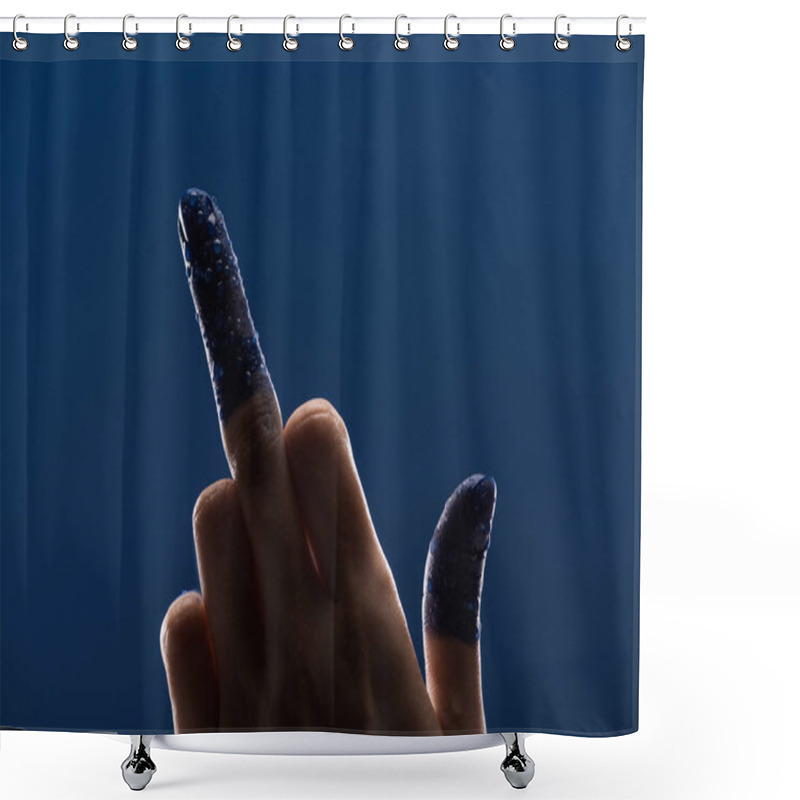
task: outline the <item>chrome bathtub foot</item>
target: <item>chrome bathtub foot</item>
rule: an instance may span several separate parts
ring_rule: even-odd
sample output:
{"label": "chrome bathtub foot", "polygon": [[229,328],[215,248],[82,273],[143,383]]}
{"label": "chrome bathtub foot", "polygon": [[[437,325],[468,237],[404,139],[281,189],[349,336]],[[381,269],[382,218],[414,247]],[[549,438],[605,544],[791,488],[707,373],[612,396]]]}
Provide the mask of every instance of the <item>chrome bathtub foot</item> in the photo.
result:
{"label": "chrome bathtub foot", "polygon": [[131,748],[130,753],[121,766],[123,778],[131,789],[137,791],[144,789],[149,783],[157,768],[150,756],[150,745],[154,737],[153,735],[131,735]]}
{"label": "chrome bathtub foot", "polygon": [[534,777],[535,766],[533,759],[526,753],[524,745],[524,737],[517,733],[502,733],[506,748],[506,756],[501,765],[501,769],[510,785],[517,789],[524,789]]}

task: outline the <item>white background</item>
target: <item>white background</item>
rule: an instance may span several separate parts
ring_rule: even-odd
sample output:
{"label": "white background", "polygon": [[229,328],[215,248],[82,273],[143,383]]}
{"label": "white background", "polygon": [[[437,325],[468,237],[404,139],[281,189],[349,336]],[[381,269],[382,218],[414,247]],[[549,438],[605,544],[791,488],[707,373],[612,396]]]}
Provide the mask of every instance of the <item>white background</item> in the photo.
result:
{"label": "white background", "polygon": [[[800,798],[798,755],[800,595],[797,576],[800,559],[800,382],[798,378],[800,307],[798,110],[800,3],[578,2],[498,6],[491,0],[397,4],[397,0],[348,0],[346,5],[298,0],[280,6],[241,0],[232,7],[210,0],[144,2],[29,0],[17,8],[4,5],[4,15],[176,16],[183,11],[200,16],[336,16],[340,15],[497,16],[507,12],[523,16],[615,16],[621,13],[648,18],[645,61],[641,684],[640,731],[632,736],[601,740],[536,735],[527,741],[538,768],[527,795],[542,798],[687,798]],[[317,758],[207,755],[154,750],[158,771],[146,793],[161,798],[474,798],[509,797],[511,792],[498,768],[503,753],[499,748],[479,752],[420,756]],[[4,798],[104,798],[129,796],[118,769],[128,747],[102,736],[4,731],[0,753],[0,795]]]}

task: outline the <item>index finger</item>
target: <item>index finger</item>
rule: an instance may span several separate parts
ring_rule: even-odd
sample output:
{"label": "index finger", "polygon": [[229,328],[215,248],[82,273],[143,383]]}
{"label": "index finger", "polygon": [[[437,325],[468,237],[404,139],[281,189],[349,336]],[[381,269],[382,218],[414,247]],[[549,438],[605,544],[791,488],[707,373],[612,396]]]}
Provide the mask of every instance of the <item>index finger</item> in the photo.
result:
{"label": "index finger", "polygon": [[282,456],[282,421],[279,405],[250,313],[237,260],[221,211],[212,197],[201,189],[191,188],[182,195],[179,205],[179,232],[188,279],[203,339],[217,406],[224,447],[233,477],[246,489],[260,483],[272,464]]}

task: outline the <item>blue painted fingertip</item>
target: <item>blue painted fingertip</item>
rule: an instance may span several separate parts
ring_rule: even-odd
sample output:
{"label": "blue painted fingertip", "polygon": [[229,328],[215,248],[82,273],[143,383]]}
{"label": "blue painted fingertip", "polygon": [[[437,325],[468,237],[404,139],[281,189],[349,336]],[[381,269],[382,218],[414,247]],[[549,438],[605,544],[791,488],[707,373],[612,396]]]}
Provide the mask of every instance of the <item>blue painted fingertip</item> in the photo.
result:
{"label": "blue painted fingertip", "polygon": [[191,188],[185,191],[179,201],[178,229],[189,284],[196,308],[196,316],[202,333],[220,419],[225,422],[242,403],[262,388],[271,385],[256,331],[252,321],[237,261],[222,213],[214,198],[201,189]]}
{"label": "blue painted fingertip", "polygon": [[473,475],[463,481],[448,499],[431,540],[425,573],[423,603],[423,626],[440,634],[451,635],[467,643],[476,643],[480,637],[480,609],[486,553],[490,544],[492,522],[496,498],[496,484],[492,478],[484,475]]}

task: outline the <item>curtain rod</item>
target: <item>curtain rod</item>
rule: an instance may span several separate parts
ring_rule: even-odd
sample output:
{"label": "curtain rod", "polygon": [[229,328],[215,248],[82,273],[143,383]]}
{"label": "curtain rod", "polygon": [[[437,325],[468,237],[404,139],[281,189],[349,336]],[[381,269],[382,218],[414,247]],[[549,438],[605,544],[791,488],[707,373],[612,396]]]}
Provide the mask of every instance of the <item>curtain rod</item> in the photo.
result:
{"label": "curtain rod", "polygon": [[[588,34],[601,35],[616,35],[617,18],[561,16],[558,25],[561,36]],[[395,34],[395,17],[359,17],[346,15],[342,25],[345,34]],[[460,17],[452,14],[447,25],[452,34],[462,35],[500,33],[500,17]],[[85,33],[122,32],[122,17],[88,17],[69,15],[69,35]],[[290,18],[288,29],[291,34],[338,34],[340,30],[340,17],[309,17],[299,16]],[[231,30],[238,34],[284,34],[284,17],[242,17],[233,19]],[[554,33],[555,17],[518,17],[506,15],[504,26],[507,33],[515,35]],[[141,17],[129,16],[126,25],[128,35],[176,32],[176,17]],[[402,17],[398,23],[400,35],[443,34],[445,29],[444,17]],[[183,35],[198,33],[227,33],[228,17],[181,16],[181,31]],[[19,17],[17,24],[17,34],[64,33],[65,21],[63,17],[32,17]],[[630,17],[623,20],[622,34],[626,36],[644,33],[646,18]],[[0,17],[0,32],[12,32],[13,17]]]}

